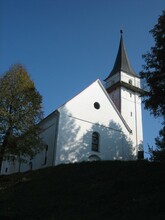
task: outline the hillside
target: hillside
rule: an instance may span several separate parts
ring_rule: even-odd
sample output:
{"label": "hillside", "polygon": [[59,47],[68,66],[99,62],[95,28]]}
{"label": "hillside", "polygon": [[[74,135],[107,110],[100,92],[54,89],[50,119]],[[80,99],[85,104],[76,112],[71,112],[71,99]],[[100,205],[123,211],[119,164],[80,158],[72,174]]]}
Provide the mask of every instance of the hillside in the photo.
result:
{"label": "hillside", "polygon": [[66,220],[70,219],[75,220],[106,220],[145,219],[165,219],[165,169],[164,165],[156,163],[150,163],[145,161],[131,162],[123,162],[116,161],[112,162],[95,162],[75,164],[65,165],[54,167],[26,173],[0,177],[0,219],[31,220]]}

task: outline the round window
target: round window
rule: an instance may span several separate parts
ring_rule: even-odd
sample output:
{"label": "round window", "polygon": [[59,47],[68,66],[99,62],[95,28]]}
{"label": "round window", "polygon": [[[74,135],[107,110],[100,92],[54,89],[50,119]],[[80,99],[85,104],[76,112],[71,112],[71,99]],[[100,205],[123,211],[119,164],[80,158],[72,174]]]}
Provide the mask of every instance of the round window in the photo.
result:
{"label": "round window", "polygon": [[97,102],[95,102],[94,105],[95,109],[100,109],[100,104]]}

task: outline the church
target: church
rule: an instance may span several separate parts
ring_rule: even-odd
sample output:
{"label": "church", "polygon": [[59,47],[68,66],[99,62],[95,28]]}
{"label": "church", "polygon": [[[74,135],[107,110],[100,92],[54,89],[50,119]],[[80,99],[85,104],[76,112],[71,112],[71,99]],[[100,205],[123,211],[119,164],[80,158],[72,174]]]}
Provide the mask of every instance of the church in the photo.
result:
{"label": "church", "polygon": [[70,100],[65,103],[41,121],[40,125],[43,130],[41,134],[45,144],[45,149],[33,158],[29,159],[28,163],[19,163],[18,160],[3,161],[1,170],[1,174],[9,174],[17,172],[22,172],[63,164],[87,161],[108,160],[132,160],[143,159],[143,131],[142,122],[141,99],[141,95],[143,92],[140,85],[140,79],[136,74],[132,68],[129,61],[124,43],[122,31],[121,32],[119,47],[114,65],[109,75],[104,80],[104,84],[98,79]]}

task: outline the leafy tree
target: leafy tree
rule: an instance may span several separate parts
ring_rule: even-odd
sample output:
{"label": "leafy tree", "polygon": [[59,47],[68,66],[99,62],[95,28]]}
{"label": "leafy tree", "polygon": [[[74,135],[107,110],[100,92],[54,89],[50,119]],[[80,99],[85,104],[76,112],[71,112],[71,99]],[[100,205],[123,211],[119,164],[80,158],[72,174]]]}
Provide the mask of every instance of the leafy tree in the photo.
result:
{"label": "leafy tree", "polygon": [[160,156],[165,154],[165,9],[158,18],[158,22],[150,32],[154,38],[155,44],[153,47],[151,47],[150,51],[143,55],[143,58],[145,62],[145,65],[143,65],[143,70],[140,74],[143,80],[144,79],[145,79],[148,89],[144,96],[144,100],[145,108],[150,110],[151,114],[152,114],[156,117],[162,117],[163,119],[163,123],[162,121],[163,128],[160,130],[159,135],[155,140],[156,148],[157,146],[156,150],[151,150],[151,147],[150,149],[150,153],[153,154],[152,157],[154,160],[165,161],[165,157]]}
{"label": "leafy tree", "polygon": [[155,138],[157,149],[155,150],[152,149],[154,148],[149,147],[149,151],[151,158],[150,157],[151,161],[159,161],[164,162],[165,160],[165,126],[160,130],[159,135],[156,139]]}
{"label": "leafy tree", "polygon": [[1,169],[2,162],[5,157],[10,155],[26,157],[30,157],[31,158],[40,151],[43,145],[42,140],[39,135],[41,131],[38,125],[43,116],[42,107],[42,98],[38,91],[37,91],[33,82],[30,78],[26,70],[22,65],[16,64],[11,67],[0,79],[0,133],[3,137],[0,148],[0,167]]}

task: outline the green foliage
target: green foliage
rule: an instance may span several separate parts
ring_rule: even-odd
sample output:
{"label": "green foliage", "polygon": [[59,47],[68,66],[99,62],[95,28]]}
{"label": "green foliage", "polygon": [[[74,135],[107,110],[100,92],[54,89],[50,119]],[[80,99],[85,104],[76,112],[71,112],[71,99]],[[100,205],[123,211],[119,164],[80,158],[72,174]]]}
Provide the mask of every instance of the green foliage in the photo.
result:
{"label": "green foliage", "polygon": [[25,68],[21,65],[16,64],[11,67],[0,79],[0,133],[4,136],[2,145],[0,149],[0,166],[3,158],[7,155],[27,156],[32,157],[38,152],[39,152],[42,145],[42,141],[39,135],[41,131],[38,125],[43,116],[42,107],[42,98],[38,91],[37,91],[33,82],[30,78]]}
{"label": "green foliage", "polygon": [[146,80],[147,85],[148,87],[148,91],[145,95],[145,99],[144,103],[146,108],[149,109],[154,116],[165,116],[165,11],[163,11],[163,14],[159,17],[158,22],[150,32],[152,34],[155,41],[155,46],[151,47],[150,52],[147,52],[143,57],[146,64],[142,66],[144,70],[141,73],[141,77]]}
{"label": "green foliage", "polygon": [[156,145],[157,146],[156,150],[153,150],[153,148],[149,147],[149,151],[151,158],[150,157],[151,161],[156,161],[165,162],[165,125],[159,132],[159,136],[155,139]]}
{"label": "green foliage", "polygon": [[[145,108],[149,110],[155,117],[159,117],[158,116],[163,118],[163,127],[165,124],[165,9],[160,17],[159,15],[158,22],[150,32],[154,38],[155,44],[153,47],[151,47],[150,51],[143,55],[144,61],[145,61],[145,65],[143,65],[143,70],[140,74],[142,79],[144,79],[146,83],[147,87],[147,91],[144,95],[144,100]],[[161,151],[165,149],[165,136],[164,127],[160,132],[160,136],[155,139],[157,148],[156,152],[155,150],[156,155],[159,155],[158,151],[160,150]],[[153,156],[154,159],[158,158],[158,156]],[[155,152],[150,149],[150,153]],[[165,158],[164,156],[164,160],[165,162]]]}

